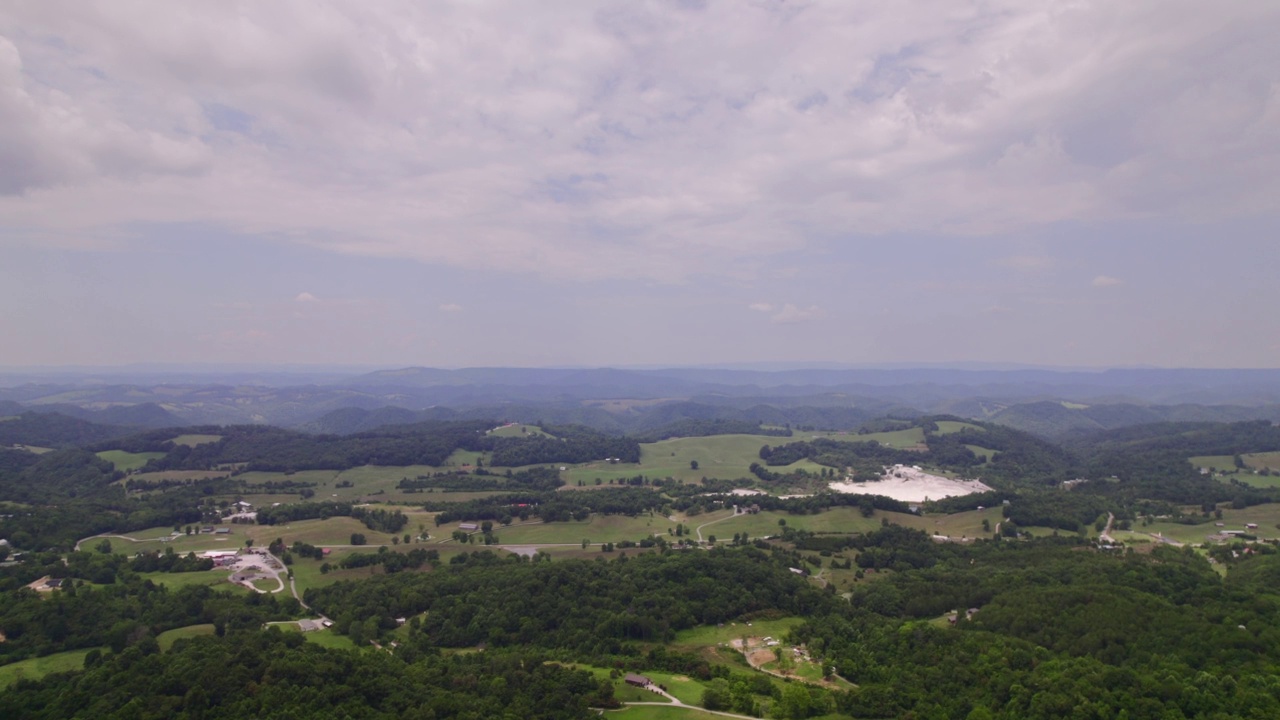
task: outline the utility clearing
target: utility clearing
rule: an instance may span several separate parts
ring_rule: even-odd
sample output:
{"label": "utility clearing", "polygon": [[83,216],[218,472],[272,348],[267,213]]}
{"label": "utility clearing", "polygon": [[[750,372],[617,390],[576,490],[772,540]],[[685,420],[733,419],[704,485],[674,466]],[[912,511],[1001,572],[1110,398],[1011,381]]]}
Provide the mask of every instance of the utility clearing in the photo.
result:
{"label": "utility clearing", "polygon": [[833,482],[828,485],[835,492],[854,494],[880,495],[906,502],[921,502],[993,490],[977,479],[954,479],[925,472],[917,466],[896,465],[889,468],[879,480],[867,482]]}

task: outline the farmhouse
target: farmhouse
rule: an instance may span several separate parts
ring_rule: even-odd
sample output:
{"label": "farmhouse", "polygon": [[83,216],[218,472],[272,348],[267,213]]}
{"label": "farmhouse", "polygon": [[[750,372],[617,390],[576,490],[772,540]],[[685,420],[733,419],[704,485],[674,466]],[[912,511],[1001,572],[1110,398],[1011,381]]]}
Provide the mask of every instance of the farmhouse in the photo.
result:
{"label": "farmhouse", "polygon": [[625,682],[629,685],[637,687],[647,687],[651,684],[651,680],[644,676],[632,673],[628,673],[625,677]]}
{"label": "farmhouse", "polygon": [[230,534],[231,531],[230,528],[219,528],[215,530],[215,534]]}
{"label": "farmhouse", "polygon": [[1245,525],[1246,529],[1248,529],[1253,530],[1258,528],[1258,525],[1255,523],[1246,523]]}
{"label": "farmhouse", "polygon": [[473,531],[478,530],[479,526],[475,523],[460,523],[458,527],[460,530],[469,531]]}

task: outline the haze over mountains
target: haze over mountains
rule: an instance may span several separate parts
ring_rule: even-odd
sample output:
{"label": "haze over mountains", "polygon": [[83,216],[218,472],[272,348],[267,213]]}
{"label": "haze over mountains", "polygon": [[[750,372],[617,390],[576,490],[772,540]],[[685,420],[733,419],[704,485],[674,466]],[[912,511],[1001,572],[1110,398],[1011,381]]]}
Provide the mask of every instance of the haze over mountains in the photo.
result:
{"label": "haze over mountains", "polygon": [[412,367],[369,372],[283,368],[277,370],[139,369],[0,374],[0,414],[12,416],[30,411],[55,412],[100,424],[139,427],[209,424],[265,423],[320,432],[343,433],[424,420],[482,418],[579,423],[610,432],[642,432],[684,419],[719,419],[846,429],[877,417],[944,413],[989,420],[1047,436],[1162,421],[1280,420],[1280,370],[1132,369],[1092,370],[985,370],[940,368],[759,370],[696,368],[634,369],[479,368],[447,369]]}

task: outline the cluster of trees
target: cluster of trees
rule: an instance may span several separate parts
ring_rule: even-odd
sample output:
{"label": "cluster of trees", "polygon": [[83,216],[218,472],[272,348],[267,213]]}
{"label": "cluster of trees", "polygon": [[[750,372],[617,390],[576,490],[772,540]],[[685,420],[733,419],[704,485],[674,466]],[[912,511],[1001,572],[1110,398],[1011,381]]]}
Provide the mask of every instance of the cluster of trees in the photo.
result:
{"label": "cluster of trees", "polygon": [[742,420],[722,419],[683,419],[668,423],[652,429],[631,434],[635,440],[642,443],[651,443],[673,438],[700,437],[733,434],[742,434],[781,437],[791,437],[793,433],[789,425],[785,427],[765,427],[761,423]]}
{"label": "cluster of trees", "polygon": [[[339,567],[346,569],[375,566],[381,566],[388,573],[394,573],[405,569],[416,570],[428,563],[434,566],[439,563],[439,551],[434,549],[429,550],[419,547],[403,553],[397,552],[391,552],[384,546],[374,553],[354,553],[346,556],[338,562]],[[328,569],[322,566],[322,573]]]}
{"label": "cluster of trees", "polygon": [[532,562],[515,556],[445,566],[434,572],[376,576],[361,582],[343,582],[307,592],[306,602],[335,620],[335,628],[343,632],[353,623],[375,618],[382,629],[394,629],[394,619],[427,613],[420,627],[435,645],[461,648],[486,642],[490,647],[527,646],[567,649],[590,655],[619,653],[627,643],[670,641],[676,631],[700,624],[717,624],[748,613],[771,609],[803,615],[834,601],[754,548],[693,553],[649,554],[609,561]]}
{"label": "cluster of trees", "polygon": [[141,643],[166,630],[201,623],[211,623],[220,628],[240,628],[258,630],[264,622],[296,617],[301,608],[295,599],[260,594],[243,595],[216,591],[209,587],[197,585],[172,590],[135,577],[120,576],[115,583],[98,587],[82,584],[79,580],[66,583],[64,589],[43,594],[24,588],[7,591],[0,606],[0,630],[7,639],[0,646],[0,663],[68,650],[108,646],[118,653],[128,646]]}
{"label": "cluster of trees", "polygon": [[586,720],[599,717],[596,708],[618,707],[610,682],[595,679],[590,673],[548,662],[538,653],[423,654],[411,663],[385,653],[361,653],[326,649],[305,640],[301,634],[257,630],[184,640],[162,655],[154,641],[104,656],[93,656],[82,675],[54,675],[40,682],[21,682],[0,694],[0,716],[51,720],[84,717],[200,718],[204,720],[297,717],[384,720],[523,718],[534,720]]}
{"label": "cluster of trees", "polygon": [[427,510],[438,511],[435,520],[437,525],[466,520],[477,521],[487,520],[508,524],[518,517],[523,521],[535,516],[545,522],[584,520],[592,513],[635,516],[661,508],[670,502],[659,493],[648,488],[618,487],[589,492],[558,492],[512,493],[457,503],[445,501],[430,502],[423,505]]}
{"label": "cluster of trees", "polygon": [[491,462],[493,466],[521,466],[548,463],[581,463],[612,458],[628,463],[638,463],[640,459],[640,445],[635,439],[607,435],[581,426],[558,426],[545,428],[556,437],[544,435],[493,438]]}

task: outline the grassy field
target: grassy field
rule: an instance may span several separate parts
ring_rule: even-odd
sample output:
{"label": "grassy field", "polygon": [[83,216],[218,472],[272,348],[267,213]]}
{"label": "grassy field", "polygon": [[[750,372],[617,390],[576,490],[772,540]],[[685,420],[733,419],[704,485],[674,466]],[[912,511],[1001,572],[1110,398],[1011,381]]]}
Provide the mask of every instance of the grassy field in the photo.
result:
{"label": "grassy field", "polygon": [[306,640],[326,648],[346,650],[356,649],[354,642],[347,636],[338,634],[329,629],[306,632],[303,635]]}
{"label": "grassy field", "polygon": [[1219,456],[1197,456],[1189,458],[1189,462],[1195,467],[1200,468],[1206,468],[1218,472],[1234,473],[1237,469],[1235,466],[1233,456],[1229,455],[1221,455]]}
{"label": "grassy field", "polygon": [[171,590],[177,590],[183,587],[195,585],[201,585],[210,586],[217,590],[248,594],[250,591],[242,586],[233,584],[228,581],[230,571],[223,569],[215,569],[207,571],[180,573],[140,573],[141,578],[151,580],[154,584],[165,586]]}
{"label": "grassy field", "polygon": [[782,530],[778,520],[785,520],[787,525],[795,529],[822,532],[852,533],[873,531],[881,526],[881,517],[888,517],[890,522],[898,522],[900,518],[913,517],[898,513],[876,512],[871,518],[864,518],[856,507],[835,507],[814,515],[794,515],[783,512],[767,511],[752,515],[746,514],[732,515],[730,510],[689,518],[685,523],[687,527],[694,528],[712,520],[725,519],[710,526],[702,527],[703,536],[715,535],[719,541],[730,539],[734,533],[746,532],[752,538],[778,535]]}
{"label": "grassy field", "polygon": [[750,626],[743,623],[727,623],[722,626],[701,626],[678,632],[672,646],[686,651],[701,647],[709,647],[727,643],[745,636],[760,637],[771,636],[778,639],[784,636],[792,629],[802,624],[805,619],[798,617],[779,618],[781,619],[753,621]]}
{"label": "grassy field", "polygon": [[1248,467],[1259,470],[1264,469],[1268,469],[1274,471],[1280,471],[1280,452],[1266,452],[1264,453],[1252,453],[1244,455],[1243,459]]}
{"label": "grassy field", "polygon": [[126,472],[143,467],[149,460],[164,457],[166,453],[156,452],[132,453],[121,450],[110,450],[96,453],[98,457],[112,463],[116,470]]}
{"label": "grassy field", "polygon": [[[264,546],[279,537],[288,545],[300,541],[320,546],[349,544],[352,533],[364,534],[371,550],[382,544],[391,545],[392,535],[368,529],[359,521],[349,517],[333,517],[324,520],[318,519],[296,521],[292,523],[270,526],[235,524],[219,526],[230,529],[228,534],[198,534],[177,536],[167,542],[130,543],[126,540],[112,539],[115,550],[124,552],[159,549],[168,546],[182,554],[207,550],[232,550],[244,547],[247,539],[254,539],[254,546]],[[171,527],[158,527],[132,533],[128,536],[138,539],[160,538],[169,536],[172,531]]]}
{"label": "grassy field", "polygon": [[0,688],[4,688],[21,679],[38,679],[50,673],[72,671],[82,669],[85,657],[90,650],[82,649],[52,654],[42,657],[29,659],[5,665],[0,665]]}
{"label": "grassy field", "polygon": [[[988,537],[993,533],[996,526],[1002,519],[1002,507],[992,507],[980,511],[976,510],[945,515],[931,515],[919,516],[895,513],[878,513],[890,518],[890,522],[925,531],[933,535],[942,535],[955,538],[964,537],[970,538],[981,537]],[[991,530],[984,530],[982,524],[983,520],[987,521]]]}
{"label": "grassy field", "polygon": [[789,441],[808,440],[821,437],[846,442],[862,442],[875,441],[887,446],[902,449],[916,449],[924,447],[925,440],[924,429],[917,427],[900,430],[865,434],[828,432],[810,432],[798,433]]}
{"label": "grassy field", "polygon": [[513,425],[496,428],[487,433],[493,437],[525,437],[536,436],[555,437],[537,426],[521,424],[513,424]]}
{"label": "grassy field", "polygon": [[181,639],[210,635],[214,634],[215,629],[213,624],[199,624],[171,630],[162,633],[156,638],[162,651],[167,651],[172,647],[174,643]]}
{"label": "grassy field", "polygon": [[979,426],[968,423],[957,421],[937,421],[936,424],[938,427],[937,434],[946,434],[955,433],[967,429],[980,432],[984,429]]}
{"label": "grassy field", "polygon": [[995,458],[999,451],[994,450],[976,445],[966,445],[965,447],[967,448],[977,456],[986,456],[987,460],[984,464],[988,464]]}
{"label": "grassy field", "polygon": [[183,434],[172,439],[173,444],[194,447],[198,445],[217,442],[224,436],[212,434]]}
{"label": "grassy field", "polygon": [[[752,477],[748,467],[759,460],[759,449],[765,445],[777,445],[792,442],[794,438],[757,435],[721,435],[706,437],[669,439],[654,443],[641,443],[641,462],[637,464],[611,464],[600,462],[571,466],[562,475],[571,487],[580,480],[591,486],[598,477],[607,484],[610,479],[629,478],[637,475],[682,480],[687,483],[700,481],[703,477],[729,479]],[[823,467],[805,459],[790,466],[770,468],[778,473],[802,469],[816,473]],[[698,468],[692,469],[692,462],[697,462]]]}
{"label": "grassy field", "polygon": [[[1225,530],[1245,530],[1245,524],[1254,523],[1258,525],[1258,529],[1250,531],[1261,539],[1269,540],[1280,539],[1280,503],[1270,503],[1239,510],[1222,507],[1223,518],[1219,521],[1211,521],[1198,525],[1187,525],[1159,520],[1148,526],[1144,526],[1139,522],[1134,524],[1133,531],[1136,533],[1161,534],[1165,537],[1182,543],[1195,544],[1206,542],[1206,536]],[[1215,522],[1224,522],[1224,527],[1220,528],[1216,527]]]}
{"label": "grassy field", "polygon": [[620,720],[722,720],[723,716],[695,708],[674,706],[630,706],[620,710],[612,710],[603,712],[602,717]]}
{"label": "grassy field", "polygon": [[621,515],[592,515],[588,520],[550,523],[534,522],[503,527],[497,524],[494,531],[503,545],[579,543],[586,538],[593,544],[626,540],[638,541],[655,534],[666,535],[668,529],[673,529],[676,524],[659,515],[651,516],[646,514],[633,518]]}

